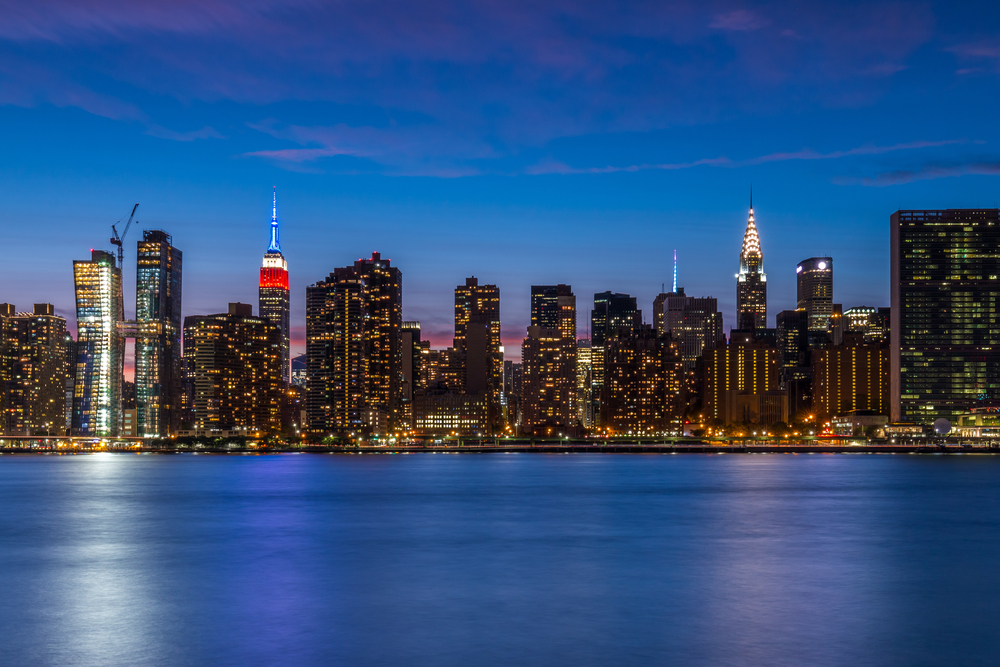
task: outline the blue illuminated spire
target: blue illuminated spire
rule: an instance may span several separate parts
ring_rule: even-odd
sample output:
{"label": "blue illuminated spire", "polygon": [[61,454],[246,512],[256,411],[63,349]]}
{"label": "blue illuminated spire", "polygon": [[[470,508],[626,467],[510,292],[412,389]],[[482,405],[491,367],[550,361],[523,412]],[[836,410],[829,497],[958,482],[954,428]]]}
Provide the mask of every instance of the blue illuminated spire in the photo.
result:
{"label": "blue illuminated spire", "polygon": [[267,252],[281,253],[281,250],[278,235],[278,223],[276,209],[276,187],[275,185],[273,196],[271,230],[271,240]]}
{"label": "blue illuminated spire", "polygon": [[677,291],[677,251],[675,248],[674,252],[674,256],[673,279],[673,292],[676,293]]}

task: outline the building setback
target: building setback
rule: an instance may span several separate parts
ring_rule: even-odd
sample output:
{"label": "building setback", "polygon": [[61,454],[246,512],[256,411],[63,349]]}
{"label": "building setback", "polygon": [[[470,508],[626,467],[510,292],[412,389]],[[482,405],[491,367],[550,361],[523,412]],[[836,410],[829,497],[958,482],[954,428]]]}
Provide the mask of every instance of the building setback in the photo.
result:
{"label": "building setback", "polygon": [[244,430],[252,432],[279,431],[283,396],[283,391],[280,330],[267,319],[252,316],[252,305],[236,303],[230,305],[227,313],[186,317],[184,321],[185,356],[188,370],[194,386],[193,412],[195,430]]}
{"label": "building setback", "polygon": [[891,420],[928,423],[942,417],[954,420],[980,401],[1000,399],[1000,253],[1000,209],[949,209],[945,210],[900,210],[891,215],[891,319],[890,334]]}
{"label": "building setback", "polygon": [[179,429],[182,376],[181,357],[182,313],[182,252],[172,245],[172,237],[162,230],[145,230],[137,248],[135,354],[135,434],[141,437],[165,437]]}
{"label": "building setback", "polygon": [[121,397],[124,356],[124,339],[118,328],[123,319],[123,307],[120,270],[112,253],[93,249],[91,259],[73,262],[78,335],[75,356],[75,373],[72,415],[72,434],[86,436],[118,436],[121,424]]}
{"label": "building setback", "polygon": [[655,328],[659,335],[669,335],[677,344],[683,363],[685,371],[692,371],[704,350],[715,346],[724,340],[722,313],[718,313],[717,300],[713,297],[690,297],[685,295],[683,287],[674,292],[661,294],[654,300],[653,308]]}
{"label": "building setback", "polygon": [[291,370],[290,355],[290,297],[287,262],[282,253],[279,240],[279,225],[276,212],[276,188],[273,192],[271,225],[270,229],[270,241],[262,262],[259,279],[259,315],[270,321],[280,330],[282,338],[282,376],[284,384],[289,382]]}
{"label": "building setback", "polygon": [[767,316],[767,288],[766,275],[763,269],[763,258],[760,240],[755,221],[751,198],[750,209],[741,252],[739,270],[737,277],[737,296],[736,329],[746,331],[766,328]]}
{"label": "building setback", "polygon": [[307,288],[307,373],[306,408],[309,430],[319,435],[362,430],[385,433],[397,427],[409,426],[403,421],[402,312],[402,273],[376,252],[370,259],[359,259],[353,266],[338,268],[326,279]]}

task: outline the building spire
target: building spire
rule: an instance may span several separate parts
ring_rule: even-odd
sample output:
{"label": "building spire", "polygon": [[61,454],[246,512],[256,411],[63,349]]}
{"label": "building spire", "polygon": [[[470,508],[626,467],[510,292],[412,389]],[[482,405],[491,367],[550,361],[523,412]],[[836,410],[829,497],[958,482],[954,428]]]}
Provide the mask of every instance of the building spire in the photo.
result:
{"label": "building spire", "polygon": [[276,185],[273,192],[271,231],[271,237],[267,252],[272,252],[281,253],[281,250],[278,235],[278,222],[276,210]]}
{"label": "building spire", "polygon": [[751,183],[750,190],[750,207],[751,213],[753,209],[752,200],[752,185]]}
{"label": "building spire", "polygon": [[677,294],[677,251],[675,248],[674,253],[674,257],[673,278],[673,292]]}

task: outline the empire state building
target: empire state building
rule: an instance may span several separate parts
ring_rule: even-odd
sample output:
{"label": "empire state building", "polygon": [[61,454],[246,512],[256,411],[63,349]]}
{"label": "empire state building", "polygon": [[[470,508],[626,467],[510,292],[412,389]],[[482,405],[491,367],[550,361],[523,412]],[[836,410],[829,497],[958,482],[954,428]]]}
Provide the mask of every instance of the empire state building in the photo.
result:
{"label": "empire state building", "polygon": [[287,263],[281,251],[276,208],[276,187],[273,196],[270,242],[263,259],[260,271],[259,294],[259,313],[262,318],[266,318],[280,329],[282,344],[282,380],[287,384],[290,379],[290,357],[289,353],[290,325],[290,301]]}
{"label": "empire state building", "polygon": [[737,276],[737,329],[750,330],[766,328],[767,310],[767,290],[766,275],[763,270],[763,258],[759,235],[755,222],[751,195],[749,216],[740,257],[740,267]]}

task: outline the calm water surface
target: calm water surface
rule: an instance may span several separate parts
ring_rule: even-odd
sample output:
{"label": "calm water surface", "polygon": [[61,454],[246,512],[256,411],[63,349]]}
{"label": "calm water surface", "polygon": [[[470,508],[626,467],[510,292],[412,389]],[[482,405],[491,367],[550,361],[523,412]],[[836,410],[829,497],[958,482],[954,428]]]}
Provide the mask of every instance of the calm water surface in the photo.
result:
{"label": "calm water surface", "polygon": [[391,665],[396,666],[609,665],[991,665],[1000,665],[1000,456],[657,455],[149,456],[107,454],[75,457],[0,456],[0,665]]}

